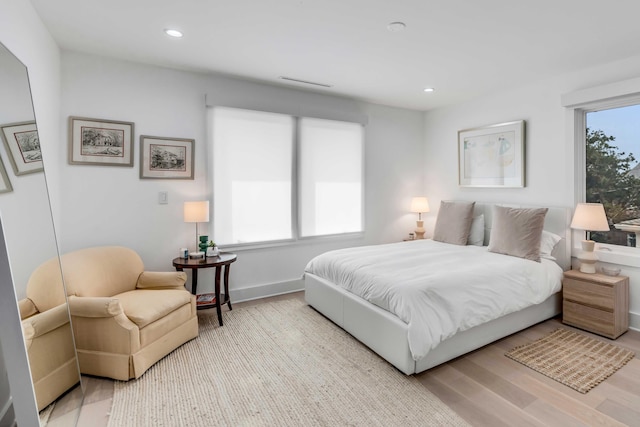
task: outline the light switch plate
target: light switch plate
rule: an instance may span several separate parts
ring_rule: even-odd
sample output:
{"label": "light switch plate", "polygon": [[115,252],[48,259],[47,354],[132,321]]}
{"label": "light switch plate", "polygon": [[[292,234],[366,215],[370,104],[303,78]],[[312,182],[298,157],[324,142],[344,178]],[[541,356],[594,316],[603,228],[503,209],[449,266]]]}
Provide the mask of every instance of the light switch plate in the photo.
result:
{"label": "light switch plate", "polygon": [[168,204],[168,192],[166,191],[162,191],[158,193],[158,203],[161,204]]}

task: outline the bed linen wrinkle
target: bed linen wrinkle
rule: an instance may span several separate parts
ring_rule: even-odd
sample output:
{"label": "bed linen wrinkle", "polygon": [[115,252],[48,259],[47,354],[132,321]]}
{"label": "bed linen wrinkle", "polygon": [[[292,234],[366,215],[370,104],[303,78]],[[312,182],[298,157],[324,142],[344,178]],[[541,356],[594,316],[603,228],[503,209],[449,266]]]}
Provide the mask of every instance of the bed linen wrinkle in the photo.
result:
{"label": "bed linen wrinkle", "polygon": [[440,343],[456,333],[541,302],[561,288],[562,269],[552,261],[543,259],[541,263],[510,256],[488,252],[486,247],[453,245],[429,240],[350,248],[327,252],[310,261],[305,270],[329,281],[383,309],[392,313],[408,324],[408,343],[414,359],[419,360]]}

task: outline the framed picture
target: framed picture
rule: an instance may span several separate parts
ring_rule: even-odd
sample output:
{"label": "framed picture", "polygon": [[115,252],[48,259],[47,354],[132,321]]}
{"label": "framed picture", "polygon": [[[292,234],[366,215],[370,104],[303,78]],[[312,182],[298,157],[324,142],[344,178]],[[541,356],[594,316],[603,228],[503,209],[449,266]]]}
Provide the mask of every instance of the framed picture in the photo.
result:
{"label": "framed picture", "polygon": [[140,138],[140,179],[194,179],[194,152],[195,140],[191,139],[171,138],[159,137],[142,135]]}
{"label": "framed picture", "polygon": [[108,120],[73,117],[69,117],[69,164],[76,164],[133,167],[134,131],[134,123]]}
{"label": "framed picture", "polygon": [[2,193],[11,192],[13,189],[10,182],[3,163],[1,157],[0,159],[0,193]]}
{"label": "framed picture", "polygon": [[525,187],[525,146],[524,142],[525,122],[523,120],[458,131],[459,185],[463,187]]}
{"label": "framed picture", "polygon": [[38,133],[36,125],[34,121],[3,125],[1,134],[13,169],[16,175],[21,175],[43,171],[43,167],[42,158]]}

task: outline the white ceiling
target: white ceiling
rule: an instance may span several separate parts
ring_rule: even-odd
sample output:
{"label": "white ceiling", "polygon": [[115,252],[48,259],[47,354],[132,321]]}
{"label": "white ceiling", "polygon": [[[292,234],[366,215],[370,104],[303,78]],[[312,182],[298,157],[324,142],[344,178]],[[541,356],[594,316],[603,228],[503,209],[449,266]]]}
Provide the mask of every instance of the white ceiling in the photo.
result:
{"label": "white ceiling", "polygon": [[[229,74],[245,78],[351,97],[386,105],[425,110],[456,103],[502,88],[514,87],[551,76],[640,54],[639,0],[235,0],[31,0],[34,6],[54,38],[63,49],[188,70]],[[333,85],[325,89],[279,80],[281,76]],[[171,39],[162,32],[166,28],[175,28],[184,32],[183,39]],[[401,32],[389,32],[386,25],[395,21],[403,21],[407,28]],[[423,93],[424,87],[434,87],[436,91],[430,94]]]}

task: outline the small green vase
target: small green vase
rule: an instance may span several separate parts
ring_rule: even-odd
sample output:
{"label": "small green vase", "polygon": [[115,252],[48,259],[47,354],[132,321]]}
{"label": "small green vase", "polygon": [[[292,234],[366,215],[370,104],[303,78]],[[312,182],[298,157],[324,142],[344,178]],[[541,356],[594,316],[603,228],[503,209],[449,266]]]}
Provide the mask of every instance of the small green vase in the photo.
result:
{"label": "small green vase", "polygon": [[202,252],[206,253],[208,244],[208,236],[206,235],[204,235],[199,237],[199,251]]}

